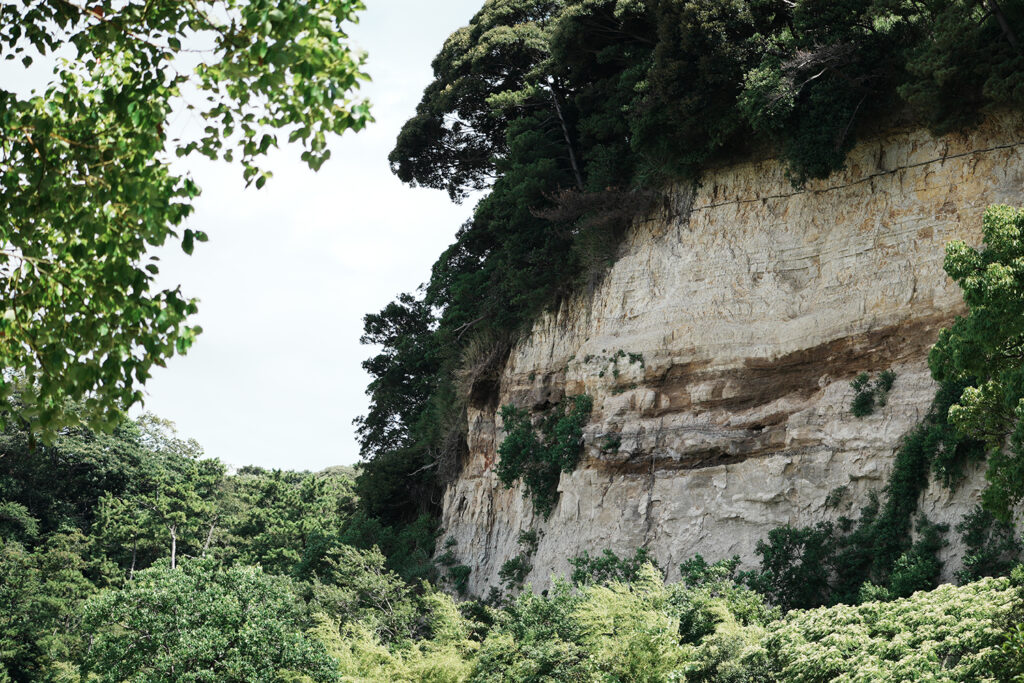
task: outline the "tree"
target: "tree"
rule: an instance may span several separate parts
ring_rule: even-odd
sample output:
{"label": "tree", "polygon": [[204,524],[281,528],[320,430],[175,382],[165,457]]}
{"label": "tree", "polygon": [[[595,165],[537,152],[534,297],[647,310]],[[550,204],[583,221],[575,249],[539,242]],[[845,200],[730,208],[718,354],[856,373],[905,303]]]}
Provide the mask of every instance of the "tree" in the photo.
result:
{"label": "tree", "polygon": [[424,408],[431,392],[433,375],[437,372],[437,351],[433,348],[431,334],[437,325],[429,305],[409,294],[403,294],[377,314],[367,314],[364,318],[364,333],[360,340],[362,344],[383,346],[380,354],[363,362],[362,367],[373,378],[365,391],[371,398],[372,408],[368,415],[357,418],[355,422],[360,439],[362,455],[410,446],[412,441],[410,429]]}
{"label": "tree", "polygon": [[222,463],[213,459],[202,459],[202,449],[195,440],[178,438],[174,423],[151,414],[145,414],[132,424],[137,428],[139,449],[146,467],[135,473],[127,487],[122,491],[107,491],[98,502],[98,531],[104,543],[121,551],[115,555],[130,556],[128,577],[132,578],[137,568],[160,556],[162,548],[167,548],[171,569],[176,567],[180,544],[184,544],[197,555],[205,557],[220,519],[219,506],[225,469]]}
{"label": "tree", "polygon": [[131,544],[131,565],[128,576],[134,575],[137,561],[137,552],[140,540],[150,547],[159,547],[161,537],[167,549],[171,569],[176,569],[180,544],[187,542],[196,554],[205,556],[217,522],[216,492],[224,474],[224,466],[217,460],[183,460],[161,470],[153,479],[143,482],[139,489],[123,497],[107,495],[100,501],[102,528],[106,540]]}
{"label": "tree", "polygon": [[312,586],[312,596],[317,608],[343,626],[348,623],[360,623],[388,642],[412,636],[416,618],[416,609],[409,586],[397,574],[385,568],[385,558],[377,547],[364,551],[345,545],[338,545],[326,558],[324,568]]}
{"label": "tree", "polygon": [[267,472],[258,470],[239,473],[229,479],[228,491],[221,507],[231,507],[226,523],[228,534],[229,558],[240,563],[261,565],[267,572],[306,578],[319,569],[323,556],[337,544],[336,538],[355,505],[351,479],[344,473],[330,475],[275,471]]}
{"label": "tree", "polygon": [[1000,108],[1019,106],[1024,99],[1019,77],[1024,70],[1024,55],[1019,36],[1024,28],[1024,7],[1019,3],[994,0],[958,0],[950,2],[929,3],[929,9],[922,18],[929,38],[913,46],[907,55],[907,70],[913,76],[900,89],[900,95],[939,132],[951,131],[975,124],[985,112]]}
{"label": "tree", "polygon": [[506,133],[508,118],[505,111],[510,105],[522,108],[524,99],[546,80],[538,67],[548,55],[547,24],[563,3],[559,0],[487,0],[468,25],[451,34],[432,64],[435,79],[426,89],[414,117],[404,125],[390,158],[392,169],[403,182],[446,190],[454,201],[460,201],[471,190],[484,189],[494,177],[496,161],[508,152]]}
{"label": "tree", "polygon": [[988,208],[983,217],[983,250],[974,249],[962,241],[952,241],[946,246],[945,270],[961,287],[969,312],[941,333],[928,358],[933,376],[939,381],[959,381],[968,384],[960,399],[949,408],[949,419],[962,431],[985,442],[989,451],[987,477],[989,486],[983,495],[984,506],[1000,519],[1008,520],[1013,506],[1024,498],[1024,210],[1001,205]]}
{"label": "tree", "polygon": [[[177,238],[186,254],[207,234],[184,226],[199,190],[190,178],[171,171],[171,158],[193,154],[242,163],[244,179],[260,188],[270,175],[258,162],[286,134],[289,142],[302,141],[302,159],[315,171],[330,157],[326,136],[362,128],[370,119],[368,103],[349,98],[363,78],[363,58],[346,47],[344,27],[363,6],[362,0],[235,0],[51,2],[17,0],[0,8],[0,49],[8,59],[20,58],[25,65],[41,57],[55,63],[53,83],[27,96],[0,88],[0,309],[0,421],[18,420],[51,442],[60,429],[83,420],[93,426],[113,427],[118,411],[142,400],[138,387],[171,355],[186,352],[201,329],[186,323],[197,307],[179,288],[152,291],[158,265],[147,251]],[[195,139],[169,139],[169,115],[184,108],[206,124],[203,133]],[[67,399],[85,402],[82,416],[66,410]]]}
{"label": "tree", "polygon": [[88,546],[88,539],[78,531],[53,533],[33,552],[18,543],[0,537],[0,680],[5,680],[4,671],[15,680],[62,680],[47,673],[76,658],[87,637],[79,627],[82,605],[96,589],[87,576],[89,568],[83,556]]}
{"label": "tree", "polygon": [[0,435],[0,452],[4,453],[0,466],[0,499],[24,506],[39,522],[40,533],[46,534],[69,526],[87,532],[97,518],[99,500],[106,494],[124,495],[136,481],[150,477],[162,462],[141,445],[143,437],[138,425],[130,420],[125,420],[109,433],[95,432],[85,427],[68,429],[50,446],[33,445],[31,435],[26,429],[11,425]]}
{"label": "tree", "polygon": [[102,682],[139,681],[177,683],[271,681],[292,672],[300,672],[317,682],[339,680],[334,663],[321,644],[303,633],[311,624],[306,608],[289,579],[265,574],[257,567],[216,568],[210,561],[183,562],[180,572],[158,567],[144,570],[121,590],[107,590],[85,604],[82,629],[92,635],[92,644],[85,657],[84,669]]}

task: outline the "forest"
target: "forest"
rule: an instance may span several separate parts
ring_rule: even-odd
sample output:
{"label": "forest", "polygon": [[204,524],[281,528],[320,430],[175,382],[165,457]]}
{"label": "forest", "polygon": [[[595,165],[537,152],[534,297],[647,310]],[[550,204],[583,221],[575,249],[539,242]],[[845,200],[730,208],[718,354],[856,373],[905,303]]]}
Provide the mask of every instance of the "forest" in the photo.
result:
{"label": "forest", "polygon": [[[889,588],[866,583],[852,600],[825,599],[806,590],[825,564],[782,561],[764,547],[761,571],[738,572],[737,559],[710,564],[698,555],[680,566],[682,581],[666,585],[663,572],[642,549],[629,558],[607,551],[572,558],[573,572],[541,595],[524,588],[514,566],[509,566],[502,588],[481,600],[459,596],[458,576],[440,555],[433,563],[434,533],[428,518],[397,532],[366,515],[356,497],[352,470],[336,468],[317,473],[272,471],[249,467],[230,472],[158,417],[123,421],[112,434],[71,429],[51,446],[30,446],[27,432],[8,429],[1,438],[0,500],[0,680],[61,682],[340,681],[632,681],[1022,680],[1024,669],[1024,568],[997,579],[1000,567],[981,566],[960,585],[931,588],[911,561]],[[526,558],[536,538],[520,536]]]}
{"label": "forest", "polygon": [[[0,88],[0,269],[4,281],[0,355],[0,682],[487,681],[1024,681],[1024,557],[1012,514],[1024,491],[1024,209],[994,205],[984,214],[984,246],[949,243],[944,265],[970,310],[940,334],[928,361],[938,389],[931,409],[899,445],[892,477],[855,517],[804,528],[780,526],[758,544],[759,566],[741,570],[738,557],[710,563],[698,555],[673,568],[659,566],[643,547],[624,557],[602,547],[568,559],[574,571],[541,593],[524,584],[538,539],[527,531],[488,596],[466,594],[467,575],[438,522],[440,494],[465,462],[468,400],[492,390],[511,349],[537,314],[601,281],[630,223],[658,203],[660,189],[697,181],[705,168],[743,158],[780,158],[795,188],[842,168],[855,141],[884,126],[915,124],[941,134],[971,126],[990,113],[1024,106],[1024,3],[1003,0],[490,0],[441,47],[421,103],[398,137],[389,163],[403,183],[446,191],[453,201],[483,196],[420,288],[365,316],[369,409],[357,422],[363,462],[313,473],[228,467],[156,415],[128,416],[152,370],[188,350],[202,330],[189,323],[198,306],[176,289],[151,291],[159,267],[147,250],[177,240],[187,254],[208,235],[185,227],[198,187],[172,172],[164,153],[240,162],[246,183],[266,184],[265,156],[287,135],[314,171],[328,159],[327,137],[373,123],[367,104],[353,95],[365,75],[343,29],[364,3],[346,0],[227,1],[224,22],[204,2],[42,3],[24,1],[0,8],[0,45],[26,63],[67,43],[85,58],[62,71],[62,86],[28,98]],[[502,407],[507,427],[497,474],[507,486],[521,480],[541,516],[557,504],[557,477],[576,466],[590,397],[578,395],[539,422],[514,405]],[[984,460],[989,473],[981,504],[952,531],[916,516],[914,502],[930,476],[953,482],[968,463]],[[191,88],[207,97],[198,114],[209,125],[195,141],[168,140],[164,127],[173,100]],[[968,551],[957,585],[939,585],[938,552],[954,530]],[[185,36],[206,36],[213,56],[190,75],[169,75]],[[883,399],[892,378],[857,377],[854,416]]]}

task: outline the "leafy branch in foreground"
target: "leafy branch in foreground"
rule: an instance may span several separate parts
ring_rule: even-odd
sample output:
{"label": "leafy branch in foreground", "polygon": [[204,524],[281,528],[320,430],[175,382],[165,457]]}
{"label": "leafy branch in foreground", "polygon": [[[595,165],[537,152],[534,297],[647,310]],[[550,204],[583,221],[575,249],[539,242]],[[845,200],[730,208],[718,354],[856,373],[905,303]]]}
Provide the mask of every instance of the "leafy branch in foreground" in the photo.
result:
{"label": "leafy branch in foreground", "polygon": [[[80,419],[66,407],[67,400],[85,401],[83,420],[94,426],[113,428],[119,411],[143,399],[138,387],[170,356],[187,352],[201,328],[186,323],[198,306],[177,288],[152,291],[159,267],[149,251],[175,238],[189,255],[207,234],[185,226],[199,189],[190,178],[172,172],[170,159],[197,153],[211,159],[240,160],[246,182],[261,187],[271,175],[257,165],[283,134],[302,144],[302,158],[314,171],[330,157],[326,136],[362,128],[370,119],[367,102],[349,99],[361,80],[363,58],[346,47],[344,27],[363,6],[361,0],[222,0],[78,3],[19,0],[0,7],[0,52],[27,65],[40,58],[54,63],[54,79],[27,95],[0,88],[0,423],[14,419],[48,440]],[[203,132],[194,139],[169,139],[171,111],[184,108],[204,123]]]}

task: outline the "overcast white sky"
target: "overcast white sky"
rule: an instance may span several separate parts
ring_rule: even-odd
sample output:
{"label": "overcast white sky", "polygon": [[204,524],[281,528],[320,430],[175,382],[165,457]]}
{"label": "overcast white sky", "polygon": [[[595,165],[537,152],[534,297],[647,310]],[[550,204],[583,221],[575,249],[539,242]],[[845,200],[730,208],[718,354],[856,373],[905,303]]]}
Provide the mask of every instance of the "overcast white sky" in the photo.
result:
{"label": "overcast white sky", "polygon": [[[200,312],[195,321],[205,329],[188,356],[174,358],[147,383],[145,409],[176,422],[181,435],[197,438],[208,454],[234,465],[313,470],[359,460],[352,420],[367,410],[367,376],[359,365],[373,350],[359,345],[364,313],[378,311],[400,292],[413,290],[428,278],[430,266],[469,215],[472,203],[454,206],[442,191],[406,188],[390,173],[387,158],[401,125],[412,114],[431,75],[430,62],[450,33],[468,22],[483,0],[367,0],[368,7],[351,31],[351,43],[370,53],[366,69],[374,79],[362,88],[372,102],[376,122],[358,134],[347,133],[331,142],[332,158],[315,174],[298,159],[301,150],[284,148],[268,160],[275,177],[260,191],[244,189],[239,167],[189,158],[187,168],[203,190],[190,226],[208,232],[211,241],[197,245],[194,256],[186,258],[178,247],[162,250],[162,286],[181,284],[185,295],[200,298]],[[49,71],[14,72],[7,61],[0,77],[20,90],[41,85]],[[168,133],[173,137],[190,123],[178,116]]]}
{"label": "overcast white sky", "polygon": [[332,142],[332,159],[314,174],[298,160],[299,151],[285,148],[269,160],[275,177],[261,190],[244,190],[239,168],[190,160],[190,170],[203,190],[191,226],[209,232],[210,242],[198,245],[194,255],[163,254],[162,281],[182,284],[184,292],[201,300],[197,321],[205,330],[187,356],[174,359],[146,384],[146,409],[176,422],[181,434],[197,438],[208,454],[231,464],[293,469],[315,469],[358,461],[358,448],[351,420],[366,411],[366,376],[359,364],[372,350],[359,344],[363,314],[378,311],[400,292],[412,290],[427,279],[431,265],[469,214],[472,205],[453,206],[443,192],[405,187],[390,173],[387,158],[401,125],[412,113],[431,77],[430,62],[450,32],[466,24],[483,0],[369,0],[350,41],[370,53],[366,69],[374,80],[362,88],[372,101],[376,123],[357,134],[348,133]]}

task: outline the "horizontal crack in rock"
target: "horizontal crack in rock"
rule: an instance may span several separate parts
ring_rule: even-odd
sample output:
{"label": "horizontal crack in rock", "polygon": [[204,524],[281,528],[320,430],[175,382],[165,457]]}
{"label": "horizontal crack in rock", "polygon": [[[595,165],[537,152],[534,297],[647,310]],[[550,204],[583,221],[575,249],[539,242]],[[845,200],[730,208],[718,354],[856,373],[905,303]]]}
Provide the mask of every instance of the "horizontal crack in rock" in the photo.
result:
{"label": "horizontal crack in rock", "polygon": [[[947,313],[913,319],[878,329],[841,338],[774,358],[747,358],[740,367],[717,370],[702,369],[702,364],[697,362],[675,365],[664,371],[662,376],[644,384],[660,393],[652,409],[645,412],[644,417],[658,417],[691,409],[718,410],[734,413],[762,406],[787,397],[807,400],[819,391],[822,376],[851,377],[862,371],[879,370],[906,359],[924,356],[937,337],[938,330],[948,325],[955,315]],[[719,383],[710,397],[694,400],[691,390],[694,385]],[[732,396],[722,396],[726,382],[742,386],[742,392]],[[769,418],[760,418],[762,424],[781,423],[788,415],[776,414]]]}

